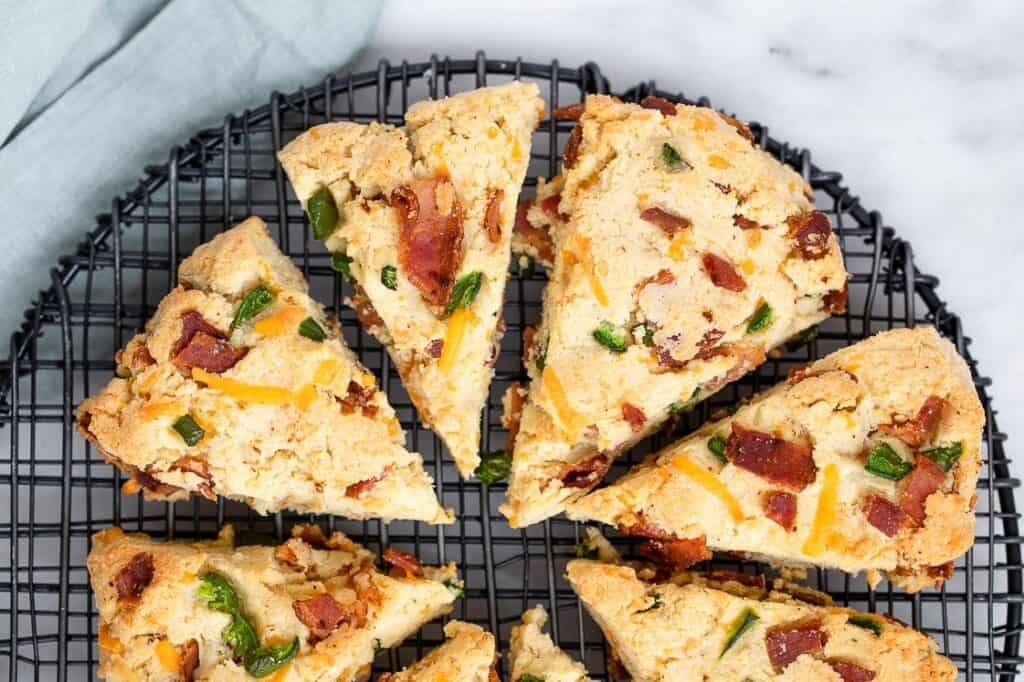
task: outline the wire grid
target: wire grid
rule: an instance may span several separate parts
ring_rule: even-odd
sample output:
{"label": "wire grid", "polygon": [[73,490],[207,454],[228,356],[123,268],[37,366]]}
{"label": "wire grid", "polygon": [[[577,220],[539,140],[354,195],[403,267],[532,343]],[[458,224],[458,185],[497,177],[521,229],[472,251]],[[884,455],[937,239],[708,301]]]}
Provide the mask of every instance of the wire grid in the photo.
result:
{"label": "wire grid", "polygon": [[[422,426],[386,354],[342,303],[347,286],[331,271],[328,254],[311,237],[303,212],[274,157],[276,150],[307,127],[329,120],[382,121],[399,124],[409,103],[512,79],[538,82],[550,109],[611,88],[595,63],[570,70],[559,65],[489,60],[481,52],[473,59],[378,65],[376,72],[327,77],[320,85],[288,95],[273,92],[268,105],[225,118],[222,127],[201,131],[186,146],[173,149],[166,164],[146,168],[146,176],[132,191],[117,199],[73,254],[62,257],[20,331],[12,335],[8,362],[0,367],[0,426],[6,426],[11,450],[0,462],[0,491],[11,503],[0,511],[0,550],[11,562],[0,569],[0,656],[11,679],[81,679],[95,674],[97,619],[84,562],[92,533],[113,524],[161,537],[211,537],[223,522],[235,523],[240,530],[282,536],[294,522],[311,519],[344,531],[379,552],[389,543],[416,553],[427,563],[455,561],[467,587],[452,617],[477,622],[498,634],[503,651],[523,609],[539,603],[549,608],[555,640],[584,661],[594,677],[609,680],[609,654],[599,631],[579,605],[562,574],[582,529],[562,518],[514,531],[496,511],[505,487],[461,481],[437,438]],[[263,518],[234,502],[147,503],[118,494],[123,477],[73,431],[75,405],[110,380],[114,354],[146,320],[176,280],[176,265],[198,244],[249,215],[260,215],[309,279],[313,295],[341,318],[348,341],[382,382],[414,448],[422,452],[445,505],[455,507],[458,523],[440,528],[407,522],[357,522],[285,513]],[[768,361],[758,371],[720,392],[682,420],[672,437],[696,428],[714,411],[784,378],[789,369],[887,328],[931,323],[954,342],[970,365],[987,415],[974,549],[956,562],[954,577],[940,590],[910,595],[887,586],[870,591],[863,579],[829,571],[811,570],[807,584],[828,591],[841,604],[892,615],[934,636],[967,679],[1012,680],[1019,666],[1022,571],[1018,519],[1004,445],[986,389],[990,382],[979,375],[958,317],[949,312],[935,290],[939,280],[915,268],[912,249],[841,184],[842,176],[812,165],[809,152],[770,139],[766,126],[751,124],[760,145],[810,179],[819,208],[831,216],[850,271],[850,313],[825,322],[816,341]],[[507,435],[500,424],[500,397],[509,383],[526,377],[520,362],[523,326],[539,321],[543,273],[518,271],[509,281],[505,311],[506,333],[484,419],[483,450],[502,448]],[[552,177],[558,170],[560,145],[574,124],[545,120],[535,135],[525,196],[533,194],[537,176]],[[431,623],[402,646],[377,655],[375,672],[401,668],[443,640],[440,623]],[[612,468],[612,477],[669,439],[666,433],[641,444]],[[623,92],[625,100],[654,94],[689,102],[682,94],[661,93],[651,81]],[[760,572],[763,566],[717,557],[714,566]]]}

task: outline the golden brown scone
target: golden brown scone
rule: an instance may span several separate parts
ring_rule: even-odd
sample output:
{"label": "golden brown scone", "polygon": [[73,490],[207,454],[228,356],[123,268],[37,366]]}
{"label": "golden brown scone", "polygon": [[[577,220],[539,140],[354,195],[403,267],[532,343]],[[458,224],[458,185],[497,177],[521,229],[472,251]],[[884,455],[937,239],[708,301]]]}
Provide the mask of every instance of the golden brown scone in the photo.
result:
{"label": "golden brown scone", "polygon": [[[78,428],[106,460],[133,476],[124,491],[144,490],[147,498],[174,500],[197,494],[213,499],[218,495],[242,501],[263,514],[284,509],[357,518],[380,517],[447,523],[451,516],[439,504],[419,454],[406,450],[403,431],[373,376],[344,343],[337,322],[309,297],[302,274],[271,240],[261,219],[251,218],[200,247],[180,265],[180,285],[164,298],[144,332],[134,337],[118,355],[118,377],[79,407]],[[252,318],[233,325],[239,311],[261,285],[274,300]]]}
{"label": "golden brown scone", "polygon": [[[251,625],[258,647],[298,645],[297,653],[270,673],[275,682],[310,680],[366,680],[377,649],[395,646],[433,618],[450,612],[461,585],[452,564],[442,568],[419,567],[418,575],[388,576],[375,569],[373,555],[338,532],[326,538],[316,526],[296,526],[290,539],[278,546],[233,546],[233,529],[227,525],[216,542],[158,542],[143,534],[126,534],[117,527],[97,533],[87,563],[100,617],[98,677],[109,680],[252,680],[251,658],[238,656],[238,648],[225,642],[227,634],[239,631],[236,615]],[[234,610],[219,609],[209,601],[213,582],[222,580],[236,596]]]}
{"label": "golden brown scone", "polygon": [[539,201],[525,213],[534,229],[549,231],[554,243],[554,267],[544,295],[542,323],[526,360],[532,382],[515,442],[507,503],[500,508],[514,527],[526,526],[558,513],[598,483],[614,457],[661,426],[673,412],[710,395],[763,362],[766,352],[832,313],[845,310],[846,278],[839,247],[826,216],[814,210],[809,185],[795,172],[752,144],[746,127],[707,108],[665,104],[665,113],[605,96],[589,96],[579,124],[566,145],[563,176],[538,189]]}
{"label": "golden brown scone", "polygon": [[[808,682],[925,682],[954,681],[957,673],[954,663],[937,653],[936,641],[890,618],[832,606],[828,596],[803,588],[792,588],[778,580],[773,590],[722,579],[711,581],[699,574],[679,573],[667,581],[653,582],[647,570],[641,578],[633,567],[611,565],[588,560],[572,560],[567,568],[569,582],[606,636],[612,649],[636,682],[728,682],[780,680]],[[748,626],[737,634],[745,620]]]}
{"label": "golden brown scone", "polygon": [[543,680],[545,682],[591,682],[584,666],[555,645],[551,637],[542,630],[548,616],[544,609],[539,606],[522,613],[522,624],[512,628],[509,654],[511,669],[510,680],[517,682],[528,675],[527,679]]}
{"label": "golden brown scone", "polygon": [[953,561],[973,544],[975,492],[981,459],[980,450],[984,415],[966,363],[932,327],[887,331],[834,353],[793,374],[790,379],[758,395],[731,416],[709,424],[658,453],[613,484],[577,500],[569,509],[570,518],[600,520],[625,532],[651,538],[651,550],[675,560],[700,560],[705,545],[714,549],[752,554],[775,563],[826,566],[850,572],[869,571],[868,579],[877,582],[877,571],[885,571],[892,582],[913,592],[949,578]]}
{"label": "golden brown scone", "polygon": [[386,673],[379,676],[376,682],[499,682],[495,667],[496,655],[494,636],[477,625],[459,621],[451,621],[445,625],[446,642],[409,667],[398,673]]}
{"label": "golden brown scone", "polygon": [[[479,463],[480,420],[502,334],[502,307],[517,200],[530,157],[530,139],[544,109],[536,85],[515,82],[412,105],[405,116],[405,128],[378,124],[332,123],[313,127],[283,148],[278,157],[301,203],[313,217],[325,201],[334,206],[339,219],[318,231],[336,257],[345,259],[358,295],[351,302],[365,327],[386,346],[423,421],[446,441],[462,475],[467,478]],[[476,295],[463,296],[476,280],[480,283]]]}

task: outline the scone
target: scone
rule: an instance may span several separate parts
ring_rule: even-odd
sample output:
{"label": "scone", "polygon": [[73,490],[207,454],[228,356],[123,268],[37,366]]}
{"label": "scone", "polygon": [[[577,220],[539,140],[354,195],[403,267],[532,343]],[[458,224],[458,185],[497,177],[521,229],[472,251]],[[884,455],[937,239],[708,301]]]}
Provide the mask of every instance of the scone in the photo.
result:
{"label": "scone", "polygon": [[531,136],[544,110],[536,84],[514,83],[484,88],[436,101],[422,101],[409,108],[404,129],[382,124],[331,123],[311,128],[282,149],[278,157],[310,219],[315,237],[323,239],[334,254],[335,267],[349,279],[358,293],[351,301],[364,327],[386,346],[423,421],[443,438],[464,477],[469,477],[479,463],[480,421],[503,331],[502,307],[517,200],[529,161]]}
{"label": "scone", "polygon": [[217,495],[245,502],[261,513],[290,509],[301,512],[337,514],[353,518],[413,519],[436,523],[450,522],[450,514],[440,506],[420,455],[404,448],[404,435],[393,410],[371,375],[345,344],[336,321],[308,296],[306,282],[291,261],[279,250],[260,219],[251,218],[196,249],[179,267],[180,284],[162,300],[155,315],[118,355],[118,376],[96,395],[82,402],[78,412],[78,428],[106,460],[133,476],[124,489],[129,493],[142,489],[148,499],[175,500],[197,494],[214,500]]}
{"label": "scone", "polygon": [[411,666],[398,673],[386,673],[379,676],[376,682],[500,682],[495,668],[496,653],[494,636],[477,625],[458,621],[450,621],[443,629],[448,640]]}
{"label": "scone", "polygon": [[511,669],[510,681],[515,682],[534,682],[538,680],[545,682],[591,682],[584,666],[555,645],[550,636],[541,631],[548,617],[545,610],[539,606],[522,613],[522,624],[512,628],[509,654]]}
{"label": "scone", "polygon": [[966,363],[932,327],[887,331],[834,353],[793,374],[788,381],[758,395],[732,415],[710,424],[659,452],[614,483],[571,504],[570,518],[600,520],[630,534],[648,538],[647,549],[678,567],[708,557],[707,548],[750,554],[776,563],[824,566],[851,572],[866,570],[872,584],[883,570],[892,582],[912,591],[939,584],[952,574],[952,561],[970,548],[974,535],[974,509],[984,415]]}
{"label": "scone", "polygon": [[226,525],[216,542],[158,542],[143,534],[127,534],[115,527],[96,534],[87,564],[100,618],[98,677],[109,680],[243,680],[272,675],[275,682],[311,680],[367,680],[376,650],[395,646],[433,618],[450,612],[461,587],[453,564],[443,568],[421,567],[414,557],[389,548],[385,555],[395,566],[390,577],[374,568],[374,555],[337,532],[326,538],[317,526],[296,526],[292,538],[278,546],[234,546],[232,528]]}
{"label": "scone", "polygon": [[526,357],[531,384],[516,436],[505,514],[514,527],[524,527],[555,514],[600,482],[614,457],[660,427],[675,412],[710,395],[760,364],[769,350],[845,306],[847,274],[827,217],[813,208],[809,185],[795,172],[752,144],[747,127],[706,108],[645,101],[646,107],[603,96],[588,96],[580,121],[566,144],[563,178],[552,183],[525,216],[550,231],[554,245],[554,267],[544,295],[542,321]]}
{"label": "scone", "polygon": [[828,595],[776,581],[775,589],[768,590],[751,575],[726,576],[679,573],[666,580],[655,582],[651,570],[641,578],[633,567],[610,565],[588,560],[573,560],[567,565],[568,580],[608,640],[613,651],[636,682],[729,682],[779,680],[807,682],[934,682],[955,680],[958,671],[951,661],[937,653],[936,641],[890,618],[833,606]]}

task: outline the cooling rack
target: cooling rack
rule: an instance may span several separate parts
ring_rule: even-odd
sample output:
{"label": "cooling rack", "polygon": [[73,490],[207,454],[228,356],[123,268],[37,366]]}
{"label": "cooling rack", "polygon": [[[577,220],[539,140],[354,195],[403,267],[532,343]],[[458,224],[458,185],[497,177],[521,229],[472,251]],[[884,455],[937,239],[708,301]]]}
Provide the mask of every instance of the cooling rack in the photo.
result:
{"label": "cooling rack", "polygon": [[[201,131],[186,144],[172,149],[166,163],[145,168],[143,180],[113,203],[73,253],[61,257],[19,331],[11,335],[8,360],[0,368],[0,434],[10,445],[0,461],[0,555],[11,559],[0,567],[0,657],[9,679],[84,679],[95,676],[97,619],[84,562],[91,534],[112,524],[166,538],[210,537],[226,521],[246,530],[282,536],[293,522],[311,519],[345,532],[378,552],[388,543],[417,553],[426,563],[456,561],[467,584],[453,616],[489,627],[507,649],[509,630],[526,608],[539,603],[549,608],[556,641],[585,662],[595,679],[609,679],[609,654],[602,638],[562,576],[582,529],[559,517],[523,530],[512,530],[497,512],[505,487],[461,481],[437,438],[422,426],[382,347],[361,331],[353,313],[343,305],[347,286],[331,270],[328,255],[312,238],[302,210],[275,159],[275,151],[308,126],[336,119],[401,123],[405,108],[415,101],[515,79],[538,83],[550,109],[612,88],[595,63],[567,69],[557,63],[490,60],[479,52],[473,60],[440,59],[395,65],[381,60],[376,71],[325,78],[320,84],[289,94],[273,93],[265,106],[226,117],[220,127]],[[110,380],[114,353],[141,327],[176,280],[176,265],[198,244],[249,215],[259,215],[309,279],[313,295],[342,319],[348,342],[381,380],[414,448],[423,453],[445,505],[455,507],[458,523],[441,528],[401,521],[388,524],[289,514],[261,517],[239,504],[220,502],[145,503],[119,494],[122,477],[73,431],[76,404]],[[770,138],[767,126],[751,124],[759,144],[810,180],[818,207],[830,215],[850,272],[850,312],[823,323],[818,339],[772,358],[756,372],[715,395],[683,419],[673,437],[699,426],[712,412],[785,377],[788,369],[887,328],[928,323],[952,340],[969,363],[986,415],[975,546],[956,563],[953,578],[941,589],[909,595],[886,584],[870,591],[864,580],[829,571],[811,571],[806,583],[830,593],[839,604],[890,614],[932,635],[967,680],[1013,680],[1020,664],[1022,581],[1021,544],[1014,493],[1020,482],[1010,477],[1004,443],[987,390],[990,381],[979,374],[959,318],[949,311],[937,292],[939,280],[916,267],[912,248],[842,185],[842,175],[813,165],[810,153]],[[483,449],[503,447],[500,396],[510,382],[523,379],[521,329],[539,320],[543,272],[514,268],[506,293],[506,333],[483,423]],[[560,146],[573,123],[545,120],[535,135],[525,196],[532,195],[538,177],[557,173]],[[443,640],[440,623],[432,623],[402,646],[377,655],[375,673],[406,665]],[[650,81],[619,93],[632,101],[651,94],[693,103],[681,93],[662,92]],[[612,469],[612,477],[668,439],[666,433],[640,445]],[[737,561],[717,558],[713,564],[736,569]],[[765,567],[744,563],[743,571],[763,571]],[[628,549],[628,539],[612,538]]]}

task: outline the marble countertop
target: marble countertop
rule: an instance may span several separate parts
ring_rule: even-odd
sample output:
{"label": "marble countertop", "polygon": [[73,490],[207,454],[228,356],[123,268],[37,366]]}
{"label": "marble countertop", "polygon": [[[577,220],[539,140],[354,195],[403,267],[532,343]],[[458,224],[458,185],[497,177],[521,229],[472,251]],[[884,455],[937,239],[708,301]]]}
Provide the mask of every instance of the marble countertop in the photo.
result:
{"label": "marble countertop", "polygon": [[[617,91],[652,78],[665,90],[708,96],[716,106],[770,126],[772,136],[811,150],[819,166],[843,172],[845,181],[866,207],[880,211],[887,225],[913,244],[918,267],[942,278],[938,293],[963,320],[982,373],[992,378],[1000,429],[1013,436],[1024,424],[1024,363],[1015,346],[1024,326],[1013,291],[1024,253],[1024,231],[1014,221],[1024,167],[1024,138],[1019,133],[1019,107],[1024,101],[1024,6],[1001,1],[970,6],[936,2],[926,10],[917,3],[855,3],[823,9],[820,3],[801,1],[782,4],[725,2],[515,2],[496,13],[490,3],[450,0],[438,11],[410,1],[386,2],[370,46],[357,61],[356,71],[374,67],[378,58],[420,60],[434,53],[464,58],[483,48],[490,57],[547,61],[556,58],[567,67],[595,60]],[[1016,462],[1016,475],[1024,476],[1024,463]]]}

